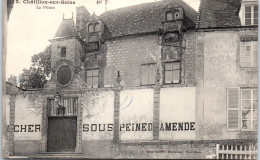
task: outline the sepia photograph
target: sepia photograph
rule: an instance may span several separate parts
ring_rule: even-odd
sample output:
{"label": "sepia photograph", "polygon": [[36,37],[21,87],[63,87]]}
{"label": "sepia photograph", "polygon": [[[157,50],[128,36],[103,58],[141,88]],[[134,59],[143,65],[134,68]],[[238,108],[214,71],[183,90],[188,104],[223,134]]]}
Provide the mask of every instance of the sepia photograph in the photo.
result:
{"label": "sepia photograph", "polygon": [[2,108],[2,158],[19,159],[159,159],[257,159],[258,109],[258,0],[3,0],[3,9]]}

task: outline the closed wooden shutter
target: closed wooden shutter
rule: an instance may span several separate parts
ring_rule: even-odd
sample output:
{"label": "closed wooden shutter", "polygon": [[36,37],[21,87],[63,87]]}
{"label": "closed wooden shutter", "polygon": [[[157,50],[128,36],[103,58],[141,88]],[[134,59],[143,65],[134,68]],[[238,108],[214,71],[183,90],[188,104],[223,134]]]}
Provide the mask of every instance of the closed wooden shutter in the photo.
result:
{"label": "closed wooden shutter", "polygon": [[230,130],[238,130],[239,128],[239,109],[240,89],[238,88],[228,88],[227,91],[227,129]]}
{"label": "closed wooden shutter", "polygon": [[114,74],[114,69],[112,68],[105,68],[104,71],[104,87],[112,87],[113,85],[113,80],[117,79],[116,78]]}
{"label": "closed wooden shutter", "polygon": [[156,69],[156,65],[155,64],[151,64],[150,66],[149,64],[149,70],[148,68],[149,76],[148,74],[149,78],[149,82],[147,83],[151,84],[155,84]]}
{"label": "closed wooden shutter", "polygon": [[148,85],[149,83],[149,79],[148,75],[149,75],[148,69],[149,65],[142,65],[141,68],[142,79],[141,80],[141,85]]}

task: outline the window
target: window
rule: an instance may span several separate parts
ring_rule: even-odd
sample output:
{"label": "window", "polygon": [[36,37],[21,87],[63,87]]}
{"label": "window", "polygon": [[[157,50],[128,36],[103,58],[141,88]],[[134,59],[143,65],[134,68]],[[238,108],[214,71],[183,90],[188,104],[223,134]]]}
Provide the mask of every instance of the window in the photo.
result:
{"label": "window", "polygon": [[227,128],[230,130],[240,130],[238,129],[245,130],[257,130],[257,107],[258,101],[257,97],[258,93],[257,89],[248,88],[246,89],[241,89],[237,87],[238,88],[228,88],[227,91]]}
{"label": "window", "polygon": [[[58,102],[55,102],[55,99],[48,99],[48,116],[77,116],[78,104],[78,97],[61,97]],[[62,114],[60,114],[59,107],[60,106],[64,107],[64,115]]]}
{"label": "window", "polygon": [[66,57],[66,47],[61,47],[61,57]]}
{"label": "window", "polygon": [[96,31],[100,31],[99,23],[95,23],[95,27],[94,30]]}
{"label": "window", "polygon": [[245,25],[257,25],[258,23],[258,6],[254,5],[250,6],[245,6],[245,16],[244,14],[245,18]]}
{"label": "window", "polygon": [[180,62],[166,62],[165,65],[164,70],[165,68],[164,80],[166,84],[179,83],[180,83]]}
{"label": "window", "polygon": [[99,51],[99,42],[90,42],[86,44],[86,52],[94,52]]}
{"label": "window", "polygon": [[87,88],[98,88],[99,84],[98,86],[99,80],[99,69],[89,69],[91,70],[87,70],[86,73],[86,78]]}
{"label": "window", "polygon": [[258,51],[258,41],[247,41],[245,42],[241,42],[241,46],[240,59],[240,63],[241,67],[257,67]]}
{"label": "window", "polygon": [[144,64],[142,65],[141,66],[141,75],[142,73],[141,85],[150,85],[155,84],[156,68],[156,64]]}
{"label": "window", "polygon": [[179,11],[175,11],[174,14],[174,18],[175,20],[179,19],[180,15],[180,12]]}
{"label": "window", "polygon": [[66,65],[61,65],[63,66],[60,66],[57,72],[57,80],[59,84],[64,86],[67,85],[71,82],[72,78],[72,73],[70,67]]}
{"label": "window", "polygon": [[257,90],[255,89],[242,89],[241,92],[241,109],[242,107],[241,114],[242,118],[241,119],[241,126],[242,130],[256,130],[257,128],[257,106],[258,102],[257,97]]}
{"label": "window", "polygon": [[179,34],[176,32],[169,32],[165,34],[164,39],[164,40],[166,43],[171,42],[175,42],[179,40]]}
{"label": "window", "polygon": [[93,24],[89,24],[88,28],[88,32],[93,32],[94,31],[94,27]]}
{"label": "window", "polygon": [[166,15],[166,21],[170,21],[173,20],[173,16],[172,12],[167,12]]}

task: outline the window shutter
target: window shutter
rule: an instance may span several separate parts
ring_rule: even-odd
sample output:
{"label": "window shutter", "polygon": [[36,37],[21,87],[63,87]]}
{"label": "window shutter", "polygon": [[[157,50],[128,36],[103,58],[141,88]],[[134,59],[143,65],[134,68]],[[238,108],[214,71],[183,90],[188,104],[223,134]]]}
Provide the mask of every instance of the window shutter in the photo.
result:
{"label": "window shutter", "polygon": [[105,68],[104,71],[104,86],[107,87],[112,87],[113,85],[113,81],[115,78],[114,72],[113,68]]}
{"label": "window shutter", "polygon": [[148,83],[148,73],[149,75],[148,71],[148,67],[150,66],[146,65],[142,65],[141,67],[142,71],[141,69],[142,78],[141,81],[141,85],[147,85]]}
{"label": "window shutter", "polygon": [[149,64],[149,70],[148,68],[149,76],[149,80],[148,78],[149,82],[147,83],[151,84],[155,84],[156,69],[156,65],[155,64],[151,64],[150,66]]}
{"label": "window shutter", "polygon": [[230,130],[238,130],[239,128],[239,109],[240,89],[238,88],[228,88],[227,91],[227,129]]}

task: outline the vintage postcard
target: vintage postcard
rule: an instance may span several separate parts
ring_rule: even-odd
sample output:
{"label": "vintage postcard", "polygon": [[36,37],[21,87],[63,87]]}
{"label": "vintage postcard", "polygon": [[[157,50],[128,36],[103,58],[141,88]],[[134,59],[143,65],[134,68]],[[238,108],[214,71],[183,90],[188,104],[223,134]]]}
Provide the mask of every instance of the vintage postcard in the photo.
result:
{"label": "vintage postcard", "polygon": [[253,0],[4,0],[4,21],[2,115],[2,158],[81,159],[105,158],[112,159],[128,158],[141,159],[147,158],[174,159],[257,159],[258,99],[258,0]]}

